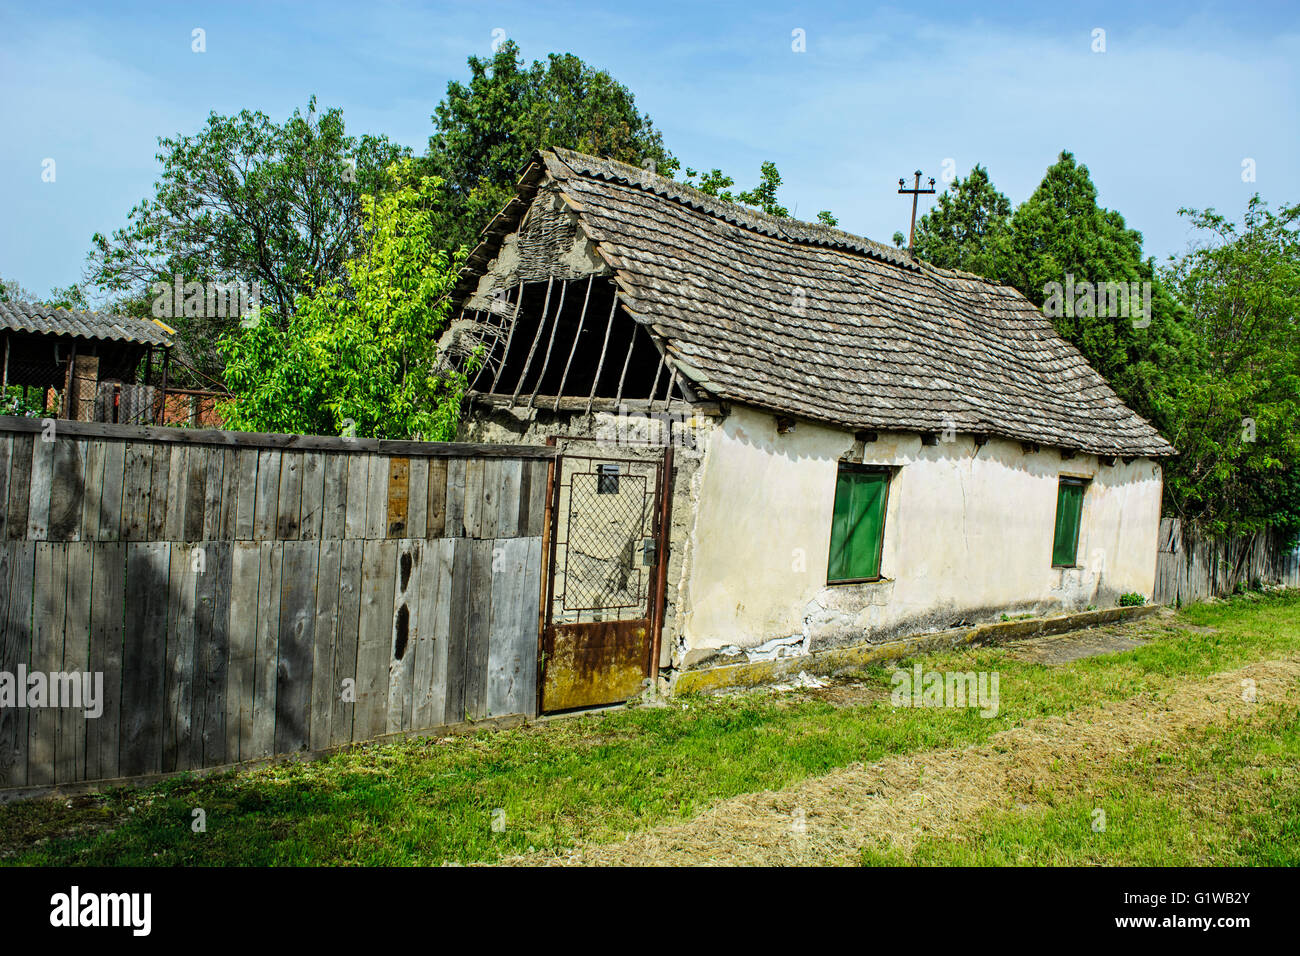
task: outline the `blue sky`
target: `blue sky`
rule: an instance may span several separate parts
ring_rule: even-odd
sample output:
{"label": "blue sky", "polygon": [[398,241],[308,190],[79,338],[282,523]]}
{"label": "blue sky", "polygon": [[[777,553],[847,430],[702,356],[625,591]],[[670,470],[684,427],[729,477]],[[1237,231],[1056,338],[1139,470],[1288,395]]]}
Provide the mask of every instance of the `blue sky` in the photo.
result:
{"label": "blue sky", "polygon": [[[315,93],[321,106],[341,106],[350,132],[383,133],[422,152],[430,131],[430,115],[450,79],[465,77],[468,54],[489,55],[495,29],[504,30],[531,60],[552,51],[573,52],[627,84],[685,166],[723,168],[743,186],[753,185],[761,161],[774,159],[786,180],[780,198],[802,219],[829,207],[846,229],[883,241],[908,224],[908,202],[896,194],[897,178],[919,168],[941,179],[947,159],[960,176],[979,161],[1015,204],[1026,198],[1063,147],[1089,166],[1104,205],[1120,210],[1157,258],[1186,249],[1190,235],[1175,211],[1185,205],[1238,213],[1255,189],[1273,204],[1300,201],[1300,126],[1297,109],[1300,3],[1043,4],[691,3],[423,3],[349,2],[16,4],[0,0],[0,216],[0,274],[39,294],[80,278],[91,234],[121,226],[132,205],[152,193],[157,136],[198,130],[209,112],[256,108],[281,121]],[[191,30],[206,30],[206,53],[191,52]],[[42,161],[56,160],[55,182],[42,182]],[[1255,160],[1256,183],[1242,182],[1244,159]],[[805,31],[806,52],[791,50],[795,29]],[[1092,51],[1097,28],[1105,30],[1105,53]]]}

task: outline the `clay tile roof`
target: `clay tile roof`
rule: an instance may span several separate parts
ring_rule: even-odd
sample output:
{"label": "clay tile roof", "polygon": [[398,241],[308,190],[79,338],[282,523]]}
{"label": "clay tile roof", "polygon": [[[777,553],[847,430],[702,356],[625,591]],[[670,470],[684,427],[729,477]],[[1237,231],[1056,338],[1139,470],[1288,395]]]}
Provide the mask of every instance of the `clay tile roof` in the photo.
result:
{"label": "clay tile roof", "polygon": [[520,181],[519,195],[488,228],[465,268],[469,276],[484,269],[547,175],[553,179],[601,256],[612,268],[627,310],[662,339],[679,370],[707,393],[718,398],[851,428],[985,434],[1103,455],[1167,456],[1175,450],[1149,423],[1127,407],[1075,347],[1059,336],[1047,318],[1016,290],[967,273],[938,269],[902,251],[825,226],[778,218],[716,199],[675,181],[625,164],[556,148],[537,154]]}
{"label": "clay tile roof", "polygon": [[0,328],[20,332],[126,342],[148,345],[171,346],[171,340],[164,329],[154,323],[127,316],[85,311],[76,311],[21,302],[0,302]]}

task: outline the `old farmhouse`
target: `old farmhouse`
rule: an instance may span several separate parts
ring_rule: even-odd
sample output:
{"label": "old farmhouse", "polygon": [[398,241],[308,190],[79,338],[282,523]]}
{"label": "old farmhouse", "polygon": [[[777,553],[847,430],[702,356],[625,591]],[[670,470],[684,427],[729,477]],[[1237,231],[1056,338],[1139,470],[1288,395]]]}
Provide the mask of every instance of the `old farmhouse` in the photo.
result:
{"label": "old farmhouse", "polygon": [[1014,290],[965,273],[936,269],[900,251],[830,228],[777,218],[724,202],[644,170],[559,149],[536,154],[519,181],[517,196],[486,230],[462,277],[460,317],[443,340],[446,350],[474,371],[462,438],[475,441],[558,444],[543,613],[543,710],[628,697],[658,667],[691,668],[891,639],[1019,613],[1112,606],[1125,591],[1152,597],[1162,494],[1161,458],[1174,450],[1150,424],[1134,413],[1032,304]]}

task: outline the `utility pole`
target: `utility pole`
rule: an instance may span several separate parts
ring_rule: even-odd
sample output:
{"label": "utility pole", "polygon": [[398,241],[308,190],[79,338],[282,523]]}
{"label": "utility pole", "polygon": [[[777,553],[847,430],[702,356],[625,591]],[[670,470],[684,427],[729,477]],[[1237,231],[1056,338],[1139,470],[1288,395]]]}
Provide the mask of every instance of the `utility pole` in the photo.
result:
{"label": "utility pole", "polygon": [[915,175],[915,183],[912,189],[905,188],[905,178],[899,178],[899,194],[911,194],[913,198],[911,225],[909,230],[908,249],[909,253],[912,251],[916,218],[918,198],[922,194],[935,194],[935,180],[932,176],[929,180],[929,188],[924,189],[920,188],[921,170],[916,170]]}

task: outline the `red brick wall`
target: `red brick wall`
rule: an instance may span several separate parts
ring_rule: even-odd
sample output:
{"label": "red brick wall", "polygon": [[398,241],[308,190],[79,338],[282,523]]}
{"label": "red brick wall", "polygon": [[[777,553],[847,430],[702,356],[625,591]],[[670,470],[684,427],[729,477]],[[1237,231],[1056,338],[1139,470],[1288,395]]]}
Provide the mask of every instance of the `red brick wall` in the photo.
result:
{"label": "red brick wall", "polygon": [[217,411],[218,398],[214,396],[197,396],[184,394],[170,393],[166,396],[162,425],[187,425],[194,427],[220,428],[224,424]]}

